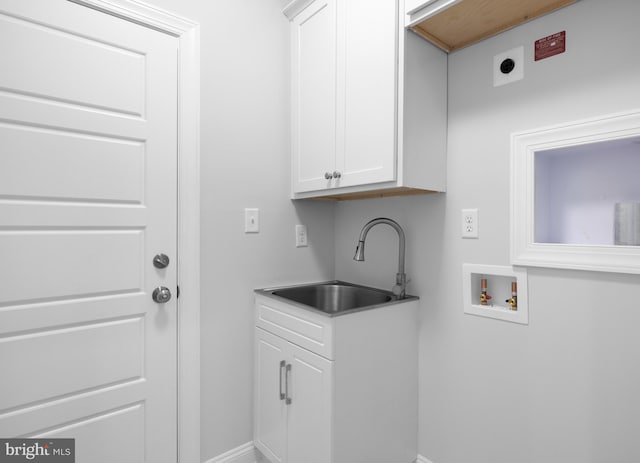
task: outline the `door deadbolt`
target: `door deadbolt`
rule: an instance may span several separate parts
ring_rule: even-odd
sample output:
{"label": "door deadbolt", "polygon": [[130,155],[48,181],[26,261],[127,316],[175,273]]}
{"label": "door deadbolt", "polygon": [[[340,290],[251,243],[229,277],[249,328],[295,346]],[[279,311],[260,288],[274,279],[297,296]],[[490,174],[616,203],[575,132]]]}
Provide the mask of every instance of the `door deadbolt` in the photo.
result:
{"label": "door deadbolt", "polygon": [[167,267],[169,265],[170,261],[169,257],[167,255],[160,253],[162,254],[157,254],[153,259],[153,266],[159,269],[163,269]]}
{"label": "door deadbolt", "polygon": [[171,294],[170,290],[166,287],[161,286],[163,287],[158,287],[153,291],[152,295],[152,299],[157,303],[161,303],[163,304],[168,302],[171,298]]}

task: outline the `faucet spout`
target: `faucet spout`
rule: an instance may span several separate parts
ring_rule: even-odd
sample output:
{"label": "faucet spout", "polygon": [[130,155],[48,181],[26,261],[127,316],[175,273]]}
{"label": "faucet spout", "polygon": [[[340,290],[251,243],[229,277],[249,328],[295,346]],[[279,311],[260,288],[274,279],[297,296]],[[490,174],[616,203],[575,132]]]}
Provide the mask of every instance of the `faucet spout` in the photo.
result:
{"label": "faucet spout", "polygon": [[356,249],[354,257],[354,260],[359,261],[363,261],[365,260],[364,255],[364,244],[365,244],[363,240],[359,240]]}
{"label": "faucet spout", "polygon": [[365,224],[361,231],[358,243],[354,257],[354,260],[359,261],[364,261],[364,247],[367,234],[372,227],[379,224],[387,224],[396,230],[399,238],[399,246],[398,269],[396,276],[396,284],[393,288],[393,292],[399,300],[405,298],[406,288],[406,275],[404,271],[405,263],[405,235],[403,229],[398,223],[391,219],[381,217],[372,220]]}

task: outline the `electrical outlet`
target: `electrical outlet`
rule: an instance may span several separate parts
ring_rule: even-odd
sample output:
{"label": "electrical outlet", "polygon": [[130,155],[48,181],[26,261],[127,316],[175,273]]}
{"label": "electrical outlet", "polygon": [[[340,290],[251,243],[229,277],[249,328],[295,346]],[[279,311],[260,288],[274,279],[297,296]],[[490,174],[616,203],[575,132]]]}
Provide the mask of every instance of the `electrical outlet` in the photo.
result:
{"label": "electrical outlet", "polygon": [[307,227],[304,225],[296,225],[295,227],[296,239],[296,247],[307,247],[308,245]]}
{"label": "electrical outlet", "polygon": [[478,209],[462,209],[461,225],[462,227],[462,238],[478,238]]}

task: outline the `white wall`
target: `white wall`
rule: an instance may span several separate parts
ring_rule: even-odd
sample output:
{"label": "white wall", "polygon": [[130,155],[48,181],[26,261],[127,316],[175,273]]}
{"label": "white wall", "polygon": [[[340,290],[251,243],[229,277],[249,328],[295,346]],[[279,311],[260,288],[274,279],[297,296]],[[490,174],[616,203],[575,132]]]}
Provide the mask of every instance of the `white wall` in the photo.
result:
{"label": "white wall", "polygon": [[[201,26],[201,54],[202,252],[202,313],[201,318],[202,366],[202,461],[206,461],[252,440],[253,288],[266,286],[328,279],[333,276],[333,206],[328,204],[293,203],[289,198],[289,144],[288,23],[281,12],[282,0],[150,0],[154,5],[198,22]],[[244,207],[260,208],[261,233],[245,236],[243,217]],[[295,249],[294,227],[298,222],[308,225],[310,247]]]}
{"label": "white wall", "polygon": [[[597,1],[583,0],[570,7],[450,55],[449,60],[449,113],[448,192],[444,195],[340,203],[335,209],[337,278],[390,288],[395,274],[397,243],[391,228],[377,227],[369,233],[365,263],[351,261],[359,230],[366,221],[379,215],[397,219],[407,232],[407,273],[412,280],[408,291],[421,297],[420,392],[419,453],[434,463],[632,462],[640,460],[640,334],[640,276],[542,269],[529,271],[530,324],[525,326],[463,314],[461,270],[463,262],[509,265],[509,137],[512,132],[640,107],[640,61],[638,57],[640,5],[636,0]],[[492,56],[520,45],[526,46],[525,79],[505,87],[492,88]],[[531,52],[535,40],[566,29],[567,53],[534,63]],[[460,208],[479,208],[480,240],[460,239]]]}

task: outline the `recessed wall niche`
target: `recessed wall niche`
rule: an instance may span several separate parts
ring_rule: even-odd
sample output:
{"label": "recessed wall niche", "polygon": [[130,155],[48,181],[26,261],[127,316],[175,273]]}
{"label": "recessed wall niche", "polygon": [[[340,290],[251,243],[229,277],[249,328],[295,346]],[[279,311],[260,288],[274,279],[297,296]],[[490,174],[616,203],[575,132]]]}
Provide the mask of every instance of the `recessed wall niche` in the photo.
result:
{"label": "recessed wall niche", "polygon": [[522,265],[633,273],[640,273],[640,110],[513,134],[511,156],[511,259],[513,265]]}
{"label": "recessed wall niche", "polygon": [[[468,314],[497,319],[527,325],[528,321],[528,295],[527,268],[463,263],[463,300],[464,312]],[[481,302],[482,283],[483,279],[487,285],[485,293],[488,297],[485,303]],[[517,303],[513,307],[510,303],[510,299],[516,296]]]}
{"label": "recessed wall niche", "polygon": [[594,245],[615,245],[615,204],[640,202],[640,137],[632,137],[582,145],[578,145],[537,152],[535,156],[535,195],[534,202],[535,228],[534,241],[540,243],[552,243]]}

